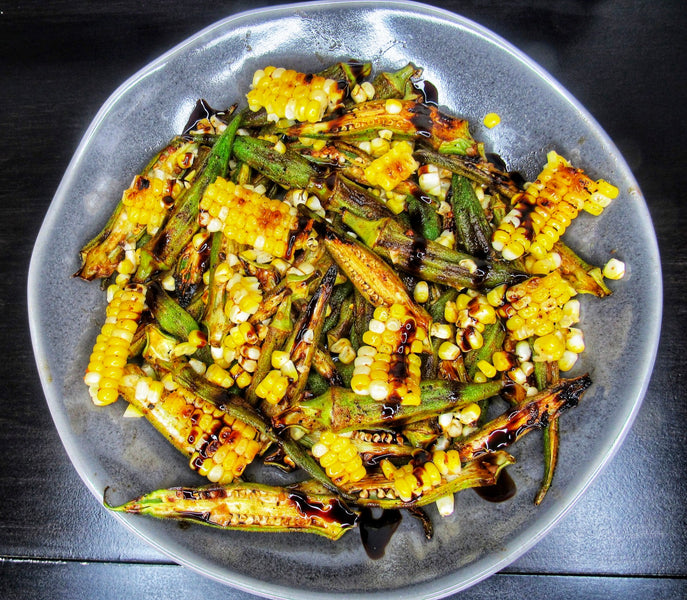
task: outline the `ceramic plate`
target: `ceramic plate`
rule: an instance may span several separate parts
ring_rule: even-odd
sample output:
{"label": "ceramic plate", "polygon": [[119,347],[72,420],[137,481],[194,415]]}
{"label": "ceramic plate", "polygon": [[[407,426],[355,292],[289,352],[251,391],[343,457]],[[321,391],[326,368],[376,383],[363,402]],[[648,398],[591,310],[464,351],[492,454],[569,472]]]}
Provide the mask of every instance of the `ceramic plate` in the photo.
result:
{"label": "ceramic plate", "polygon": [[[29,276],[29,313],[35,354],[47,400],[57,428],[70,457],[85,483],[99,499],[109,485],[108,499],[117,503],[158,487],[199,483],[184,461],[143,419],[122,419],[122,402],[100,409],[93,405],[81,380],[95,336],[101,325],[105,299],[97,284],[74,279],[80,247],[100,229],[124,189],[153,152],[182,129],[198,97],[219,108],[241,99],[256,68],[271,64],[312,72],[341,59],[359,58],[373,62],[375,70],[394,70],[411,61],[424,68],[424,77],[436,85],[441,105],[470,120],[474,136],[503,157],[509,168],[533,178],[553,148],[595,177],[603,177],[619,186],[620,195],[599,219],[582,215],[565,235],[570,245],[589,260],[601,265],[612,255],[627,262],[627,276],[614,285],[614,296],[599,302],[583,298],[583,324],[588,348],[575,372],[588,371],[594,382],[579,407],[563,417],[561,459],[552,491],[538,509],[532,503],[542,473],[541,435],[529,435],[511,449],[519,462],[509,470],[519,489],[514,499],[501,504],[486,503],[470,490],[457,495],[455,514],[441,520],[432,506],[435,536],[427,542],[418,522],[406,516],[381,560],[369,560],[354,530],[335,543],[315,536],[226,532],[126,515],[117,518],[172,559],[229,585],[274,598],[358,597],[439,598],[469,586],[508,565],[540,539],[573,504],[618,447],[636,414],[651,372],[659,333],[661,280],[656,242],[644,198],[618,150],[586,111],[550,75],[508,43],[482,27],[451,13],[414,2],[360,2],[296,4],[238,14],[207,28],[151,63],[119,88],[96,115],[71,162],[47,214],[35,246]],[[494,111],[501,115],[501,124],[490,131],[481,125],[484,114]]]}

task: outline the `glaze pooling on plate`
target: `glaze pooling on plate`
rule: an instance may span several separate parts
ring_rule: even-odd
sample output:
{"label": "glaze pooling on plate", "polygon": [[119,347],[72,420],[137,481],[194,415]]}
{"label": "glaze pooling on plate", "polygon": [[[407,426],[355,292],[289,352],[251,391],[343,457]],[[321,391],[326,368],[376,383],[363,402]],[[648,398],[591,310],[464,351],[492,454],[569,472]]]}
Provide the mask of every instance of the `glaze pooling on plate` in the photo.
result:
{"label": "glaze pooling on plate", "polygon": [[[380,560],[370,561],[355,530],[336,542],[300,534],[284,535],[218,531],[201,527],[181,528],[174,523],[117,515],[125,524],[171,558],[219,581],[271,598],[386,597],[391,589],[397,598],[442,597],[473,584],[509,564],[539,540],[572,505],[617,448],[636,414],[651,373],[660,328],[661,286],[658,252],[647,209],[635,180],[614,145],[585,110],[544,71],[503,40],[478,25],[446,11],[408,2],[316,2],[241,13],[215,24],[163,55],[120,87],[101,109],[86,133],[51,204],[35,246],[29,277],[29,314],[35,355],[49,406],[61,438],[79,474],[99,500],[105,487],[113,504],[160,487],[201,483],[171,446],[142,419],[122,419],[122,403],[102,408],[93,406],[81,378],[103,314],[104,298],[98,287],[73,278],[81,245],[99,230],[132,177],[154,151],[181,130],[199,97],[218,108],[241,100],[256,68],[272,64],[313,72],[337,60],[355,58],[373,61],[375,71],[396,69],[411,61],[424,68],[424,77],[436,85],[440,104],[470,120],[473,135],[529,179],[544,165],[547,150],[555,149],[596,178],[603,177],[620,188],[620,197],[597,219],[580,217],[565,235],[571,246],[592,262],[603,263],[611,254],[627,262],[626,279],[614,283],[615,295],[602,301],[581,303],[587,349],[574,373],[589,371],[594,383],[578,408],[563,415],[561,457],[553,488],[543,505],[537,508],[532,503],[542,472],[540,437],[528,435],[511,450],[521,460],[509,470],[519,489],[514,499],[498,504],[487,503],[470,490],[457,495],[454,515],[441,520],[432,506],[435,538],[426,542],[419,524],[406,516]],[[498,112],[502,123],[489,131],[481,122],[488,112]]]}

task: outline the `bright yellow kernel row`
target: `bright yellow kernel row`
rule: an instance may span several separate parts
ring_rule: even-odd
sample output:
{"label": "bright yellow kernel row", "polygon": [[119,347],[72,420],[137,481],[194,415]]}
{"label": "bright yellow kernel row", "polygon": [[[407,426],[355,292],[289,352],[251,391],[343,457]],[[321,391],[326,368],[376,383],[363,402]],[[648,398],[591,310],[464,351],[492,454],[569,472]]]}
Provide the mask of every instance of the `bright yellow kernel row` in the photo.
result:
{"label": "bright yellow kernel row", "polygon": [[365,175],[368,181],[371,185],[380,187],[388,192],[392,190],[403,181],[418,169],[419,164],[413,157],[413,147],[408,141],[402,141],[393,145],[390,150],[374,160],[365,168]]}
{"label": "bright yellow kernel row", "polygon": [[300,73],[293,70],[269,66],[254,72],[252,88],[246,96],[250,110],[255,112],[263,108],[267,111],[268,120],[276,121],[283,118],[314,123],[320,120],[328,110],[333,110],[341,104],[344,96],[344,90],[340,88],[336,81],[319,76]]}
{"label": "bright yellow kernel row", "polygon": [[360,456],[354,444],[349,437],[342,436],[326,430],[313,446],[311,451],[332,481],[338,485],[356,482],[365,477],[367,473]]}
{"label": "bright yellow kernel row", "polygon": [[286,257],[288,250],[289,235],[296,226],[296,218],[290,205],[279,200],[269,198],[245,186],[236,184],[220,177],[206,189],[200,203],[199,223],[211,232],[221,230],[226,237],[239,243],[248,245],[277,257]]}

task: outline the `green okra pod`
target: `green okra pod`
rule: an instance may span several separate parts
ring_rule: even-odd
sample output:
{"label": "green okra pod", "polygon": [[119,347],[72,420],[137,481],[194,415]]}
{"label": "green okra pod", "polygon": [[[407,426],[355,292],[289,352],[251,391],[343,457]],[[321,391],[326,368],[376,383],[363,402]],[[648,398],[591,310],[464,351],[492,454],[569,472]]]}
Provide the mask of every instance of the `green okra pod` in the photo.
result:
{"label": "green okra pod", "polygon": [[420,385],[422,399],[420,405],[403,405],[400,399],[388,399],[382,402],[357,394],[350,389],[333,387],[326,393],[316,398],[304,401],[279,415],[275,420],[280,424],[286,426],[301,426],[307,429],[316,430],[328,429],[337,432],[343,432],[380,427],[387,427],[422,420],[498,394],[503,386],[501,381],[466,384],[442,380],[424,380]]}
{"label": "green okra pod", "polygon": [[401,99],[407,97],[413,89],[412,80],[420,76],[422,71],[410,62],[407,65],[396,71],[392,72],[382,72],[377,75],[372,82],[375,92],[375,98],[380,99],[385,99],[394,98]]}
{"label": "green okra pod", "polygon": [[342,219],[365,243],[368,247],[388,260],[400,269],[419,278],[460,289],[464,288],[477,289],[491,288],[504,283],[512,284],[525,279],[526,275],[503,263],[483,260],[445,247],[440,244],[404,230],[396,221],[388,218],[372,221],[361,218],[349,212],[344,212]]}
{"label": "green okra pod", "polygon": [[[556,467],[558,460],[560,437],[560,422],[558,418],[554,418],[546,425],[543,430],[544,470],[541,484],[534,500],[535,505],[539,505],[543,500],[551,486]],[[535,381],[538,389],[543,389],[558,382],[559,378],[559,371],[556,363],[542,362],[535,362],[534,367]]]}
{"label": "green okra pod", "polygon": [[606,285],[603,276],[601,268],[589,264],[580,257],[563,242],[559,240],[553,247],[553,252],[558,253],[561,258],[561,265],[559,269],[564,278],[569,282],[578,293],[587,293],[592,294],[598,297],[604,297],[610,295],[611,291]]}
{"label": "green okra pod", "polygon": [[489,256],[491,251],[491,239],[492,231],[482,207],[470,181],[465,177],[454,174],[449,193],[450,204],[452,205],[456,236],[456,241],[470,254],[480,258],[485,258]]}
{"label": "green okra pod", "polygon": [[181,487],[156,490],[119,506],[106,505],[110,510],[132,514],[141,514],[159,518],[192,522],[227,530],[240,530],[274,532],[298,531],[320,535],[333,540],[339,539],[346,531],[356,526],[359,514],[346,506],[337,495],[322,492],[315,494],[305,493],[298,484],[285,488],[253,483],[235,482],[224,486],[212,485],[199,488]]}

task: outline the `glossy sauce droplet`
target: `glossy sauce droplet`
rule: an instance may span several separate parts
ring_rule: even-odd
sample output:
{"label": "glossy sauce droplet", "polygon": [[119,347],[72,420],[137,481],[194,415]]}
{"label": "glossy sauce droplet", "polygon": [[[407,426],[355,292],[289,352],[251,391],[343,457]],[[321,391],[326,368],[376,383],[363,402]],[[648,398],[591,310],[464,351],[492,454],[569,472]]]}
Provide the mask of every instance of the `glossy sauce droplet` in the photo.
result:
{"label": "glossy sauce droplet", "polygon": [[505,469],[500,473],[496,483],[492,485],[485,486],[474,488],[475,492],[482,498],[490,502],[503,502],[513,497],[517,490],[515,482]]}
{"label": "glossy sauce droplet", "polygon": [[401,522],[402,516],[399,510],[384,510],[379,518],[375,518],[370,508],[364,508],[361,513],[360,526],[360,530],[361,540],[368,556],[375,560],[383,557],[387,546],[391,538]]}

